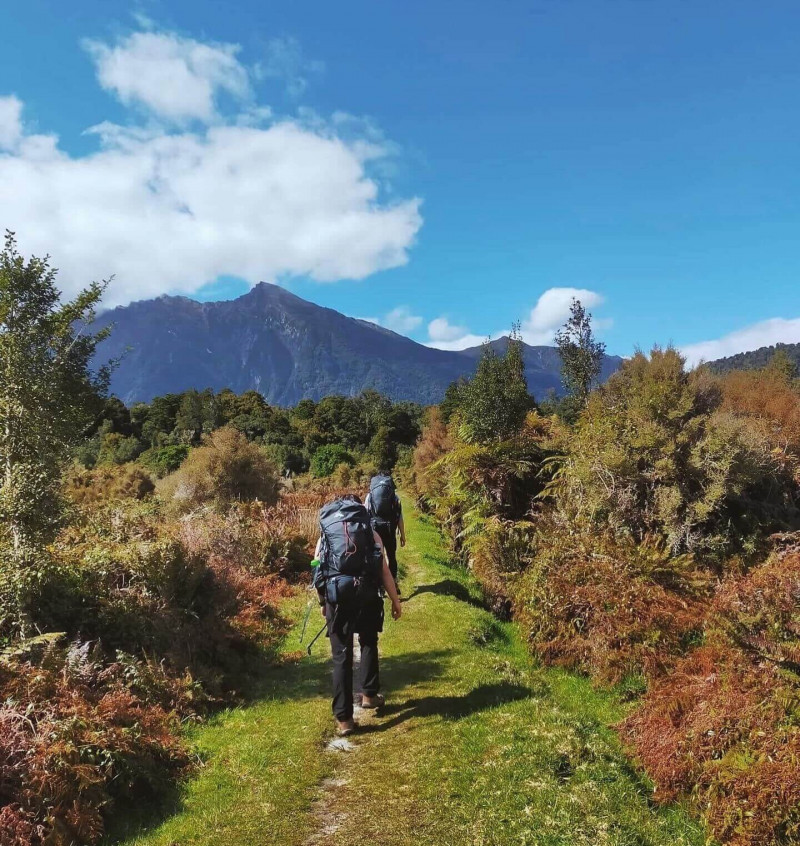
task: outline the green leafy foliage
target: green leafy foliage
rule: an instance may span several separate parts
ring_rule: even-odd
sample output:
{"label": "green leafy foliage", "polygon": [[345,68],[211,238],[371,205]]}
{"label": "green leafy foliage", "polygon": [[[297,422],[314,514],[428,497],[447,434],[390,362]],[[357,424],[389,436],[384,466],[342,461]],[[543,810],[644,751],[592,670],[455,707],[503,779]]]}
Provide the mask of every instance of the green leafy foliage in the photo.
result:
{"label": "green leafy foliage", "polygon": [[93,283],[72,301],[62,304],[55,283],[56,272],[45,259],[32,258],[27,261],[18,253],[13,235],[7,232],[4,250],[0,254],[0,409],[0,522],[2,529],[0,540],[16,555],[47,542],[56,530],[60,514],[58,485],[67,453],[98,408],[98,397],[105,387],[108,372],[92,375],[88,365],[103,334],[94,335],[86,330],[105,286]]}
{"label": "green leafy foliage", "polygon": [[[470,444],[462,420],[462,388],[452,390],[447,423],[438,412],[430,415],[404,480],[447,532],[478,579],[495,612],[515,616],[539,660],[582,672],[637,702],[619,729],[663,800],[687,799],[705,816],[719,841],[744,846],[795,842],[800,837],[799,792],[800,618],[798,503],[800,495],[800,391],[792,369],[783,357],[764,369],[713,376],[706,368],[687,373],[678,352],[655,348],[649,356],[637,352],[607,383],[567,409],[559,399],[541,405],[548,418],[530,417],[516,436],[495,444]],[[765,559],[776,540],[787,548]]]}
{"label": "green leafy foliage", "polygon": [[122,464],[135,459],[159,478],[175,471],[190,448],[200,445],[205,437],[223,426],[231,426],[251,441],[263,447],[281,474],[301,474],[309,469],[311,457],[320,446],[340,444],[357,460],[365,460],[388,470],[395,465],[400,447],[413,447],[419,434],[422,409],[413,403],[394,403],[374,391],[366,391],[356,397],[331,396],[317,403],[307,399],[291,410],[270,406],[257,391],[248,391],[240,395],[229,391],[191,391],[158,397],[149,404],[139,403],[128,409],[115,397],[110,398],[87,432],[88,436],[74,451],[76,459],[87,468],[100,464]]}
{"label": "green leafy foliage", "polygon": [[578,299],[573,298],[569,318],[563,327],[556,333],[555,340],[562,363],[562,379],[567,392],[582,406],[601,373],[605,352],[605,344],[595,339],[591,324],[591,317]]}
{"label": "green leafy foliage", "polygon": [[637,352],[605,385],[592,394],[569,439],[557,481],[551,488],[563,509],[579,518],[586,518],[640,541],[651,535],[661,536],[674,554],[692,551],[720,560],[736,551],[754,552],[764,534],[793,524],[798,515],[794,499],[794,481],[781,460],[771,452],[769,444],[741,418],[719,410],[719,387],[699,374],[685,372],[680,355],[674,349],[654,349],[649,357]]}
{"label": "green leafy foliage", "polygon": [[310,470],[312,475],[316,478],[323,478],[331,476],[339,465],[353,466],[355,462],[354,458],[342,444],[327,444],[318,448],[314,453],[311,460]]}
{"label": "green leafy foliage", "polygon": [[[521,340],[516,329],[511,333],[505,355],[499,355],[489,343],[484,344],[476,373],[473,377],[456,388],[450,399],[457,409],[461,437],[467,442],[485,444],[505,440],[513,436],[521,427],[527,412],[534,406],[533,399],[528,393],[523,361]],[[448,416],[453,412],[448,406]]]}
{"label": "green leafy foliage", "polygon": [[173,444],[161,447],[152,447],[138,457],[138,462],[155,476],[161,478],[178,470],[189,454],[190,446],[183,444]]}

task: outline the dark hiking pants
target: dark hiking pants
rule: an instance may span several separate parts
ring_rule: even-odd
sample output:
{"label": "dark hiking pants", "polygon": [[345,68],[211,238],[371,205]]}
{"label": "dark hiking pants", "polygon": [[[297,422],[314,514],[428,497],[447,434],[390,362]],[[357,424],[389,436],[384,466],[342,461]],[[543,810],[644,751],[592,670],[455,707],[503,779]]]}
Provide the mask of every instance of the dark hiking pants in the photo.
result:
{"label": "dark hiking pants", "polygon": [[396,527],[391,524],[385,523],[375,524],[375,529],[380,537],[386,551],[390,571],[396,583],[397,581],[398,566],[396,553],[397,551],[397,544]]}
{"label": "dark hiking pants", "polygon": [[[332,711],[338,721],[347,721],[353,717],[353,640],[357,623],[353,616],[336,612],[336,607],[328,603],[326,607],[326,612],[333,664],[333,696]],[[360,690],[365,696],[374,697],[380,690],[378,647],[378,625],[360,625],[361,630],[358,634],[361,651],[360,664]]]}

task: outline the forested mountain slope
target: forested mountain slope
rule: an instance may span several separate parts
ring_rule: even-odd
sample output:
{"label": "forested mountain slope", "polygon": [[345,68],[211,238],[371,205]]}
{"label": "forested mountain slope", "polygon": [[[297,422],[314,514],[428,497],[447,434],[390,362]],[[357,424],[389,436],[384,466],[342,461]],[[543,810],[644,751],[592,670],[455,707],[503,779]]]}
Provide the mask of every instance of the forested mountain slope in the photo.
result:
{"label": "forested mountain slope", "polygon": [[708,365],[711,370],[717,373],[725,373],[733,370],[758,369],[766,366],[776,352],[783,351],[788,357],[800,370],[800,343],[790,344],[779,343],[773,346],[767,346],[751,351],[740,353],[709,362]]}
{"label": "forested mountain slope", "polygon": [[[112,323],[115,331],[101,346],[97,359],[121,358],[112,380],[112,391],[126,402],[147,401],[158,395],[194,388],[230,388],[234,391],[259,390],[271,404],[292,405],[304,398],[318,399],[331,394],[354,395],[370,387],[396,400],[411,400],[426,404],[440,401],[448,385],[458,377],[473,374],[480,348],[454,352],[432,349],[369,322],[352,318],[302,299],[278,286],[262,283],[237,300],[203,303],[182,297],[166,297],[138,302],[103,313],[98,320],[100,327]],[[539,398],[560,387],[560,363],[553,347],[525,347],[526,374],[530,391]],[[619,366],[620,358],[607,357],[605,376]]]}

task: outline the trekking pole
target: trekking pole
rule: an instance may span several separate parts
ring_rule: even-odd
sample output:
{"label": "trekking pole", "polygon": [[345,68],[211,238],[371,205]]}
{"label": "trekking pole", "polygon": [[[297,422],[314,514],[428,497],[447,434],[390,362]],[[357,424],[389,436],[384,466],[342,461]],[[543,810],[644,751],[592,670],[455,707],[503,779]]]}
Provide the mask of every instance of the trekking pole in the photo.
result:
{"label": "trekking pole", "polygon": [[[300,638],[300,644],[302,644],[304,639],[313,604],[313,596],[308,603],[305,615]],[[313,569],[320,565],[320,561],[315,557],[310,563],[310,565]],[[310,591],[314,590],[313,579],[312,582],[308,589]]]}
{"label": "trekking pole", "polygon": [[326,629],[327,625],[327,620],[325,623],[309,644],[307,648],[307,653],[310,657],[312,648],[314,644]]}
{"label": "trekking pole", "polygon": [[300,637],[300,644],[302,644],[305,636],[307,626],[310,616],[312,608],[313,602],[313,598],[309,600],[304,618],[302,629]]}

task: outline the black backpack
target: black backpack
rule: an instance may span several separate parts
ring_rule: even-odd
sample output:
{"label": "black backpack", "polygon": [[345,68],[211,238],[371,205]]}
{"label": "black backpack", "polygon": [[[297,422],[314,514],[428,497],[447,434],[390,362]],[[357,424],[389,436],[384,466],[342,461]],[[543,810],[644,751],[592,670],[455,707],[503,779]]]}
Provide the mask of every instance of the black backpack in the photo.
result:
{"label": "black backpack", "polygon": [[376,475],[370,480],[370,514],[375,524],[386,524],[393,525],[398,521],[396,490],[393,478],[388,475]]}
{"label": "black backpack", "polygon": [[348,499],[337,499],[320,508],[319,517],[322,542],[320,562],[315,579],[315,586],[332,605],[354,606],[376,591],[378,585],[376,548],[369,513],[362,503]]}

